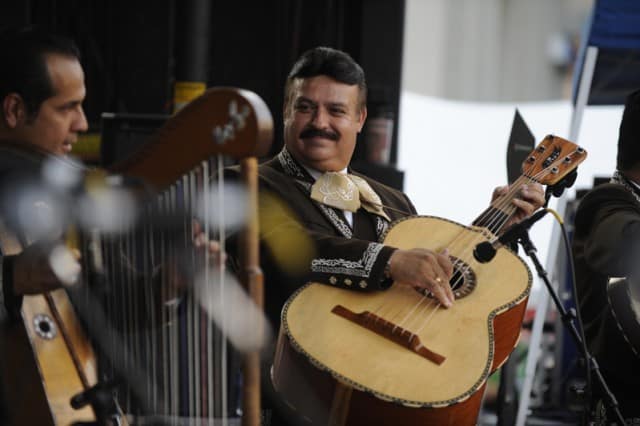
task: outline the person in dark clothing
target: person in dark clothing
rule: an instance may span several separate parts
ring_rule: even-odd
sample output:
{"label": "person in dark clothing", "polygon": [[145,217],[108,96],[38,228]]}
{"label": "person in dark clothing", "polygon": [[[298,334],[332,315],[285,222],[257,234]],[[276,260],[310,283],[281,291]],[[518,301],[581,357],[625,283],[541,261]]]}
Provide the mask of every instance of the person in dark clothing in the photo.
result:
{"label": "person in dark clothing", "polygon": [[[82,106],[85,95],[84,75],[80,60],[79,50],[70,39],[45,32],[32,27],[18,29],[6,29],[0,33],[0,49],[5,60],[0,70],[0,98],[2,102],[2,113],[0,119],[0,140],[16,142],[27,147],[31,146],[35,151],[56,155],[69,154],[80,133],[86,131],[88,127]],[[11,259],[0,258],[0,266],[4,263],[13,262],[12,269],[16,279],[3,281],[3,288],[17,296],[4,298],[0,289],[0,299],[16,301],[21,294],[33,294],[57,288],[60,284],[50,269],[47,262],[42,262],[43,250],[32,248]],[[0,309],[0,319],[6,316],[3,305]]]}
{"label": "person in dark clothing", "polygon": [[[60,274],[53,271],[50,256],[54,247],[66,247],[62,241],[63,223],[56,223],[54,237],[42,239],[28,234],[30,223],[17,229],[10,217],[15,214],[15,203],[26,186],[15,184],[29,178],[43,188],[49,182],[43,182],[41,171],[44,162],[72,163],[67,159],[80,134],[89,128],[82,105],[86,91],[79,50],[72,40],[34,27],[3,29],[0,33],[0,51],[3,57],[3,64],[0,68],[0,98],[1,102],[0,127],[0,237],[11,234],[22,240],[23,249],[16,254],[3,253],[5,238],[0,238],[0,326],[9,330],[11,325],[21,325],[22,318],[23,296],[44,293],[58,289],[63,285]],[[130,266],[139,264],[125,256],[136,257],[131,253],[123,251],[122,256],[116,256],[114,270],[126,270],[139,285],[135,287],[140,294],[144,286],[143,273]],[[207,250],[215,264],[220,254],[219,243],[206,239],[200,226],[193,226],[194,247],[201,251]],[[8,424],[20,407],[3,407],[3,390],[9,396],[10,380],[4,380],[10,375],[0,371],[0,424]],[[172,283],[183,279],[169,260],[146,278],[160,286],[162,274],[175,278]],[[179,283],[156,299],[151,298],[147,306],[158,310],[166,308],[165,294],[182,292]],[[3,360],[15,354],[15,347],[0,342],[0,364],[6,373],[13,366]],[[104,279],[112,294],[123,294],[118,286],[125,286],[122,279]],[[79,262],[72,258],[66,268],[72,270],[77,278],[82,272]],[[65,208],[66,221],[78,207],[74,197]],[[28,209],[39,203],[45,216],[51,212],[45,201],[36,200]],[[15,391],[29,405],[35,390],[29,389],[28,398]],[[116,327],[123,316],[114,309],[113,322]],[[146,317],[142,303],[137,303],[135,307],[140,316]],[[79,180],[83,184],[85,168],[78,164]],[[121,296],[114,305],[124,310]],[[137,296],[130,299],[139,302],[143,299]],[[101,307],[89,306],[97,311]]]}
{"label": "person in dark clothing", "polygon": [[[616,169],[610,182],[596,187],[586,194],[580,203],[575,216],[575,232],[573,241],[579,308],[582,316],[588,348],[595,357],[606,381],[620,404],[621,413],[626,418],[640,419],[640,359],[625,339],[618,326],[607,295],[607,288],[610,277],[627,277],[632,286],[640,271],[640,181],[640,90],[628,95],[620,126]],[[602,408],[602,394],[595,388],[595,401],[598,417],[605,424]],[[609,413],[609,420],[614,417]]]}
{"label": "person in dark clothing", "polygon": [[[79,50],[71,39],[49,33],[33,27],[21,28],[8,28],[0,31],[0,48],[3,58],[3,65],[0,69],[0,141],[6,149],[0,166],[3,186],[10,184],[7,177],[21,167],[24,173],[26,165],[16,164],[16,159],[28,157],[28,152],[36,153],[36,157],[49,155],[62,156],[69,153],[80,132],[86,131],[88,127],[82,106],[85,95],[84,73],[80,61]],[[36,241],[18,254],[11,256],[0,255],[0,325],[8,320],[8,316],[18,317],[23,295],[40,293],[59,288],[62,284],[53,271],[47,258],[52,243]],[[4,398],[0,394],[0,423],[8,422],[6,411],[1,405]],[[17,150],[26,153],[13,157],[5,153],[16,151],[6,147],[11,143],[17,145]],[[7,232],[7,217],[0,217],[4,221],[2,232]]]}

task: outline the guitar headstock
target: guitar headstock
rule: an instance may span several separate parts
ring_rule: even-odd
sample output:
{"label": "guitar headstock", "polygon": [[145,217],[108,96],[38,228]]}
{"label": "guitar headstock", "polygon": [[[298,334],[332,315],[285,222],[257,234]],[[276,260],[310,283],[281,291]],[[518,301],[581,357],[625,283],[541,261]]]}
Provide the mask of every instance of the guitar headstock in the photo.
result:
{"label": "guitar headstock", "polygon": [[552,185],[558,182],[585,160],[587,153],[583,148],[569,141],[553,135],[547,135],[529,155],[522,165],[522,169],[523,175],[544,185]]}

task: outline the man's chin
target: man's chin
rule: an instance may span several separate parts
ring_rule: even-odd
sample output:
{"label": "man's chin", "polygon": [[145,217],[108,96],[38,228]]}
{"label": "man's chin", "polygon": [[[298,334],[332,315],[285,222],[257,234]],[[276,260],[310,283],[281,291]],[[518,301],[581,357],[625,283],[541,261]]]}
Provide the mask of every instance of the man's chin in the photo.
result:
{"label": "man's chin", "polygon": [[64,143],[61,148],[60,153],[60,155],[66,155],[70,154],[73,148],[73,145],[70,143]]}

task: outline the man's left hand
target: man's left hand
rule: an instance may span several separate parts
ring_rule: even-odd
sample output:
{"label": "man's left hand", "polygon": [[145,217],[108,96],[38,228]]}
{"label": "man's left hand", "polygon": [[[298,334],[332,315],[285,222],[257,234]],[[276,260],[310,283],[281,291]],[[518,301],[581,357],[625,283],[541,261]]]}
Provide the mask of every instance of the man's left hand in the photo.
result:
{"label": "man's left hand", "polygon": [[[519,194],[513,198],[512,203],[517,209],[511,218],[504,226],[505,228],[524,219],[529,216],[538,209],[545,203],[545,196],[543,186],[537,183],[532,183],[530,184],[522,185]],[[502,186],[495,189],[492,196],[492,201],[496,200],[497,198],[506,194],[510,188],[509,186]]]}

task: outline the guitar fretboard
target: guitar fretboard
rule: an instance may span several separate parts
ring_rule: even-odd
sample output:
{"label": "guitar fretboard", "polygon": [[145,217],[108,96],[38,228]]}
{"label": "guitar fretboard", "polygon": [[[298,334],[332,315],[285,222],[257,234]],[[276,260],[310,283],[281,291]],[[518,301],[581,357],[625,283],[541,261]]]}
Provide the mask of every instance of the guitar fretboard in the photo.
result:
{"label": "guitar fretboard", "polygon": [[473,222],[473,225],[476,226],[484,227],[488,229],[495,234],[501,229],[503,224],[506,223],[510,216],[511,215],[504,211],[493,206],[489,206],[486,210],[481,213]]}

